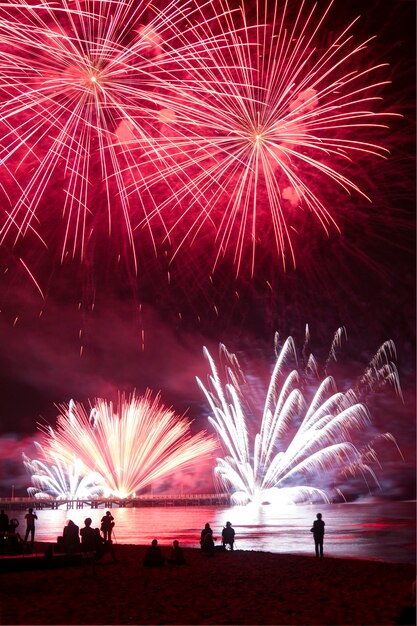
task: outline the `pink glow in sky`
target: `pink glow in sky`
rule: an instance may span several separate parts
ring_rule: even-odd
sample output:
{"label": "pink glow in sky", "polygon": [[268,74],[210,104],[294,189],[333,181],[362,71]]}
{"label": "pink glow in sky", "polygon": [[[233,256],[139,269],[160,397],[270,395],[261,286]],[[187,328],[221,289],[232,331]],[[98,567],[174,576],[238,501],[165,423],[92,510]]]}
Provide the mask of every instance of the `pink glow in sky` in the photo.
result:
{"label": "pink glow in sky", "polygon": [[[1,450],[7,449],[7,468],[15,467],[12,451],[19,448],[19,437],[36,436],[36,423],[41,417],[54,424],[53,404],[96,397],[115,400],[118,392],[160,390],[163,403],[195,420],[196,429],[206,427],[207,410],[194,381],[204,370],[203,345],[213,352],[220,341],[246,358],[259,373],[259,387],[265,386],[271,374],[271,344],[275,331],[300,339],[308,322],[318,350],[325,347],[335,327],[346,326],[349,337],[346,358],[340,366],[342,385],[346,389],[380,343],[394,339],[405,404],[380,396],[374,399],[377,428],[391,431],[405,448],[406,466],[385,469],[391,493],[404,493],[414,481],[415,440],[407,436],[415,427],[415,258],[415,149],[415,8],[411,2],[374,0],[364,8],[363,1],[305,2],[277,0],[240,9],[238,2],[105,2],[66,2],[41,9],[18,2],[0,5],[0,318]],[[1,472],[9,485],[22,468]]]}

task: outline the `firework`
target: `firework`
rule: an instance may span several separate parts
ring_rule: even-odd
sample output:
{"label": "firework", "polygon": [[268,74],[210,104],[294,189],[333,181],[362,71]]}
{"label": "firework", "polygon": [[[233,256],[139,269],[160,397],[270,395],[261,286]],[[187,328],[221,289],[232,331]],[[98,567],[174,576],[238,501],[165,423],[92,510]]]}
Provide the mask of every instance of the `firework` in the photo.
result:
{"label": "firework", "polygon": [[[25,466],[31,477],[33,487],[28,488],[28,494],[38,499],[43,499],[54,498],[58,500],[63,499],[83,499],[102,496],[104,491],[101,485],[103,482],[101,475],[97,473],[92,473],[85,475],[85,470],[84,465],[80,459],[74,459],[71,464],[64,464],[59,459],[53,464],[39,460],[32,460],[23,453],[23,461]],[[48,456],[38,444],[40,454],[44,457]]]}
{"label": "firework", "polygon": [[[165,145],[169,168],[162,167],[163,176],[172,182],[168,198],[155,209],[155,215],[165,220],[169,236],[175,238],[178,250],[184,242],[207,237],[208,231],[216,241],[214,267],[220,258],[232,251],[237,274],[245,261],[254,273],[256,247],[274,248],[284,267],[296,264],[296,244],[311,216],[328,234],[339,229],[334,198],[345,208],[350,194],[370,201],[358,164],[364,166],[376,157],[386,157],[388,152],[379,142],[390,115],[379,111],[380,90],[387,81],[383,65],[369,65],[365,51],[373,39],[355,41],[353,34],[356,19],[337,35],[328,37],[325,25],[331,5],[322,13],[302,2],[295,14],[288,2],[258,2],[243,7],[239,19],[234,13],[219,45],[204,52],[205,63],[190,64],[181,99],[173,98],[173,116],[166,125],[172,129]],[[149,184],[163,180],[157,174]]]}
{"label": "firework", "polygon": [[[143,246],[146,229],[156,249],[169,238],[176,255],[184,241],[205,236],[215,241],[215,262],[232,249],[237,273],[248,256],[253,274],[256,245],[274,246],[283,266],[296,261],[295,244],[311,214],[327,232],[338,229],[337,210],[328,206],[337,190],[369,199],[367,190],[362,188],[360,169],[374,157],[385,157],[388,151],[377,141],[390,116],[379,111],[380,90],[387,81],[381,77],[384,65],[368,66],[365,51],[372,40],[353,40],[354,21],[335,37],[327,37],[325,26],[331,4],[322,14],[302,2],[297,12],[286,2],[257,2],[252,9],[231,10],[219,0],[202,4],[172,0],[162,8],[146,0],[66,0],[59,6],[44,0],[34,6],[21,1],[0,4],[0,165],[4,192],[10,205],[0,225],[0,241],[15,240],[30,235],[48,246],[48,230],[62,220],[61,259],[78,254],[85,260],[87,244],[105,229],[116,241],[122,232],[122,251],[131,250],[136,271],[138,246]],[[45,205],[45,195],[56,187],[64,196],[55,195],[53,213]]]}
{"label": "firework", "polygon": [[[77,466],[78,475],[86,478],[94,494],[100,488],[103,495],[125,498],[154,483],[168,477],[179,469],[188,469],[209,458],[216,445],[214,440],[203,432],[191,436],[189,421],[176,415],[174,411],[163,406],[158,395],[153,400],[148,390],[143,397],[133,394],[127,398],[121,394],[117,407],[101,399],[97,399],[89,413],[83,405],[72,402],[68,405],[61,405],[56,427],[43,429],[44,436],[41,446],[44,461],[32,461],[27,467],[36,471],[32,479],[34,484],[50,494],[57,495],[56,481],[49,481],[51,474],[61,473],[61,468]],[[52,472],[51,464],[57,467]]]}
{"label": "firework", "polygon": [[[143,187],[131,205],[126,192],[127,181],[134,186],[143,181],[143,173],[137,161],[125,146],[128,140],[138,141],[157,164],[164,164],[164,151],[158,147],[164,120],[170,118],[171,97],[176,85],[176,75],[193,56],[194,20],[204,21],[204,3],[198,7],[187,1],[171,0],[161,9],[146,0],[135,2],[128,0],[64,0],[59,5],[42,0],[36,5],[18,0],[0,5],[0,164],[2,175],[2,189],[11,207],[4,213],[0,231],[0,241],[15,240],[32,234],[47,246],[46,229],[62,221],[61,259],[78,254],[84,260],[88,241],[105,227],[109,235],[120,231],[122,225],[136,264],[136,250],[133,240],[133,214],[139,213],[141,220],[153,203],[145,207]],[[46,194],[58,188],[53,209],[45,205]]]}
{"label": "firework", "polygon": [[[350,476],[361,476],[367,485],[379,483],[371,464],[377,460],[374,444],[378,437],[359,446],[360,438],[370,429],[371,421],[367,407],[361,402],[353,389],[343,392],[337,392],[334,379],[327,375],[317,387],[309,403],[300,387],[317,371],[317,361],[309,354],[302,373],[299,368],[291,370],[288,364],[297,360],[294,340],[290,337],[285,342],[278,354],[266,395],[262,415],[258,421],[260,428],[255,437],[251,436],[250,403],[242,391],[244,379],[237,358],[228,352],[223,344],[220,348],[225,383],[223,382],[215,363],[208,351],[204,350],[212,371],[207,387],[197,380],[209,403],[211,410],[209,420],[219,437],[226,457],[217,459],[215,473],[222,484],[231,490],[233,502],[241,504],[252,502],[298,502],[320,500],[328,503],[336,494],[339,498],[343,494],[336,485]],[[381,368],[377,365],[379,358],[373,360],[373,380],[394,382],[398,388],[395,366],[389,361],[389,352],[385,352],[385,361]],[[380,436],[395,442],[389,432]],[[322,487],[328,484],[334,487],[329,489]],[[392,369],[387,378],[387,367]],[[340,330],[335,337],[340,338]]]}

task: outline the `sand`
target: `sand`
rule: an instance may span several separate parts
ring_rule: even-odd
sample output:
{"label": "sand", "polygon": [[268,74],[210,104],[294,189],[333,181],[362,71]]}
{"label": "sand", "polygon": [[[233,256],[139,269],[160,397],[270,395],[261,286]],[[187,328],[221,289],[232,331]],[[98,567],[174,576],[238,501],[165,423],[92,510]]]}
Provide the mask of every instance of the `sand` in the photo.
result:
{"label": "sand", "polygon": [[[145,569],[142,564],[145,547],[141,546],[115,545],[117,562],[113,563],[107,554],[97,566],[97,573],[84,576],[80,567],[68,567],[54,570],[5,573],[0,574],[0,624],[266,624],[287,625],[292,624],[347,625],[395,624],[404,606],[411,603],[411,590],[415,575],[415,565],[330,558],[318,559],[312,557],[244,551],[218,553],[211,557],[205,556],[195,549],[185,549],[187,566],[166,565],[159,569]],[[161,546],[167,555],[169,546]]]}

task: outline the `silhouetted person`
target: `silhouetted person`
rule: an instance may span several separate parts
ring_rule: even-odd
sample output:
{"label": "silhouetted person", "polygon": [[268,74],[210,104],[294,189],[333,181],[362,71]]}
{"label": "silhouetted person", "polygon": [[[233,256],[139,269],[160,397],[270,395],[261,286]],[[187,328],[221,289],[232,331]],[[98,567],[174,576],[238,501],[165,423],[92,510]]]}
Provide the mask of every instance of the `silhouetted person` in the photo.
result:
{"label": "silhouetted person", "polygon": [[9,530],[9,520],[8,515],[3,511],[5,510],[1,510],[0,515],[0,532],[8,532]]}
{"label": "silhouetted person", "polygon": [[228,544],[233,552],[234,546],[235,531],[232,527],[231,522],[228,521],[222,531],[222,540],[223,546],[225,549]]}
{"label": "silhouetted person", "polygon": [[172,547],[168,561],[169,563],[177,565],[182,565],[186,564],[186,561],[184,555],[183,550],[179,545],[179,544],[178,540],[174,540],[173,543],[173,547]]}
{"label": "silhouetted person", "polygon": [[201,532],[200,543],[202,552],[209,554],[213,554],[215,546],[214,545],[213,532],[209,524],[210,523],[206,523],[204,528]]}
{"label": "silhouetted person", "polygon": [[97,530],[100,537],[100,530],[91,528],[92,518],[86,518],[84,522],[86,526],[80,530],[81,540],[81,545],[83,568],[83,575],[87,574],[87,567],[91,566],[93,574],[96,574],[95,561],[96,563],[97,539]]}
{"label": "silhouetted person", "polygon": [[112,530],[114,526],[114,519],[110,512],[111,511],[107,511],[105,515],[101,520],[101,529],[105,541],[110,541],[111,539]]}
{"label": "silhouetted person", "polygon": [[76,552],[80,549],[80,544],[79,527],[70,519],[67,524],[63,530],[63,545],[65,552],[70,553]]}
{"label": "silhouetted person", "polygon": [[9,526],[7,535],[7,539],[9,546],[10,553],[17,554],[21,552],[21,545],[19,545],[23,543],[23,540],[20,535],[16,530],[19,525],[19,521],[15,518],[11,518],[9,522]]}
{"label": "silhouetted person", "polygon": [[200,542],[201,548],[203,551],[203,546],[207,540],[207,536],[210,536],[214,546],[213,536],[213,532],[211,528],[209,523],[206,523],[204,528],[202,529],[200,537]]}
{"label": "silhouetted person", "polygon": [[33,513],[33,509],[29,508],[28,512],[25,516],[27,526],[26,527],[26,531],[24,539],[24,543],[26,543],[28,538],[29,534],[31,535],[31,545],[33,546],[34,542],[35,530],[35,520],[37,520],[38,519],[36,513]]}
{"label": "silhouetted person", "polygon": [[157,540],[153,539],[150,547],[147,548],[144,559],[143,564],[146,567],[160,567],[164,565],[165,559],[160,548],[159,548]]}
{"label": "silhouetted person", "polygon": [[101,559],[105,553],[105,545],[106,543],[103,538],[98,527],[93,529],[94,535],[95,560],[97,561]]}
{"label": "silhouetted person", "polygon": [[315,549],[316,557],[323,557],[323,544],[325,528],[325,524],[322,518],[322,514],[317,512],[316,519],[313,523],[313,527],[310,529],[313,534],[315,545]]}
{"label": "silhouetted person", "polygon": [[100,531],[97,527],[94,531],[96,536],[96,560],[100,560],[105,554],[110,554],[113,562],[117,561],[114,550],[112,540],[104,540],[100,533]]}

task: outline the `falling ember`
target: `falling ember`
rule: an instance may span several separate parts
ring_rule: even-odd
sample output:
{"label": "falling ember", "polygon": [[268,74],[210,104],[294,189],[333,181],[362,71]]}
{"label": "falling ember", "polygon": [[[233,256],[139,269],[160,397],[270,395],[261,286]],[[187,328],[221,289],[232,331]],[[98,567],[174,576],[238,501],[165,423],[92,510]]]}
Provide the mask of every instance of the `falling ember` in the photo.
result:
{"label": "falling ember", "polygon": [[72,402],[68,405],[61,405],[56,428],[42,428],[43,440],[39,448],[43,459],[32,461],[25,458],[25,464],[32,474],[32,480],[39,497],[48,494],[59,498],[74,486],[77,492],[89,485],[95,495],[99,490],[104,496],[127,497],[168,477],[180,469],[189,469],[210,458],[217,443],[203,431],[193,436],[190,432],[190,422],[161,404],[159,395],[152,399],[151,392],[147,391],[143,397],[133,394],[127,398],[122,394],[116,407],[102,399],[97,399],[89,413],[81,404]]}
{"label": "falling ember", "polygon": [[[228,352],[224,345],[220,346],[221,375],[207,349],[203,351],[210,364],[211,373],[207,387],[197,378],[198,383],[210,405],[211,413],[209,420],[220,440],[225,456],[217,459],[215,473],[221,484],[231,491],[233,501],[238,504],[255,503],[293,503],[317,501],[329,502],[333,499],[343,497],[342,488],[349,478],[360,477],[370,491],[371,485],[379,485],[377,475],[371,465],[378,462],[374,445],[378,439],[389,440],[396,446],[393,436],[386,432],[373,438],[369,436],[371,418],[367,408],[359,399],[356,391],[337,392],[335,381],[328,375],[316,387],[312,399],[308,402],[302,388],[315,373],[317,365],[313,355],[306,356],[305,371],[289,368],[289,362],[298,362],[294,341],[289,337],[278,354],[266,395],[262,414],[256,421],[259,429],[255,437],[251,436],[251,424],[250,396],[243,391],[244,378],[236,356]],[[378,366],[379,358],[373,359],[372,382],[390,383],[399,388],[397,373],[388,351],[382,364]],[[334,337],[340,340],[341,328]],[[307,333],[304,351],[309,338]],[[365,445],[360,441],[367,437]]]}

